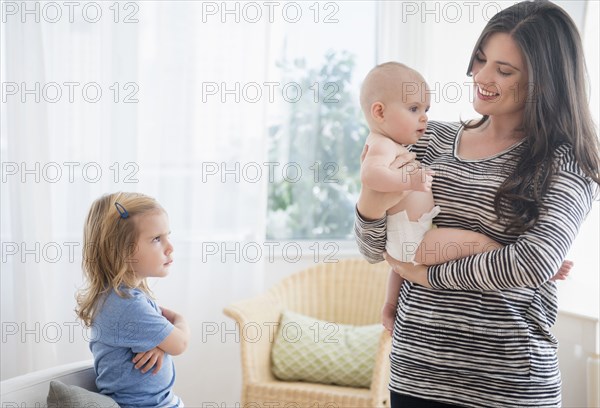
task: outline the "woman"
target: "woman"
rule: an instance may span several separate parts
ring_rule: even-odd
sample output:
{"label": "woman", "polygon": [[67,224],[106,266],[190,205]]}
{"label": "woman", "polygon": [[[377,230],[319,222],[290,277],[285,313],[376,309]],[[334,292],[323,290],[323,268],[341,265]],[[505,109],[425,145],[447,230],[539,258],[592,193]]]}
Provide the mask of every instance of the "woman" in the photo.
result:
{"label": "woman", "polygon": [[[549,280],[558,269],[590,208],[600,182],[598,141],[585,95],[585,68],[581,40],[574,23],[562,9],[550,2],[519,2],[500,12],[490,20],[477,42],[468,69],[475,85],[474,109],[483,116],[481,120],[467,124],[431,122],[427,132],[413,148],[418,160],[435,171],[433,191],[435,201],[443,210],[435,220],[438,227],[454,227],[480,232],[505,245],[500,249],[429,267],[402,263],[387,257],[397,273],[412,283],[402,285],[392,342],[390,387],[392,407],[436,407],[453,406],[488,407],[561,406],[561,382],[556,352],[557,341],[550,331],[557,314],[556,285]],[[361,252],[371,263],[383,260],[386,235],[384,214],[368,214],[361,211],[361,197],[358,202],[355,230]],[[380,198],[393,205],[400,197],[387,193]]]}

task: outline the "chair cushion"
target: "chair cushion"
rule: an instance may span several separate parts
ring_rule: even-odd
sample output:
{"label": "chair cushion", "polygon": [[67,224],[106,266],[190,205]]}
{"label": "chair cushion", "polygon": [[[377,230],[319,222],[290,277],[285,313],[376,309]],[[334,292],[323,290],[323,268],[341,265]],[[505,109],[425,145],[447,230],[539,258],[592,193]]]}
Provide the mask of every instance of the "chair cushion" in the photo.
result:
{"label": "chair cushion", "polygon": [[48,408],[71,407],[80,407],[109,408],[119,408],[118,404],[110,398],[104,395],[98,393],[92,392],[80,387],[72,385],[66,385],[59,381],[51,381],[50,384],[47,400]]}
{"label": "chair cushion", "polygon": [[273,374],[279,379],[286,381],[303,381],[352,387],[369,388],[371,383],[376,354],[383,329],[381,324],[362,326],[353,326],[327,322],[289,311],[283,311],[278,331],[271,351],[272,367]]}

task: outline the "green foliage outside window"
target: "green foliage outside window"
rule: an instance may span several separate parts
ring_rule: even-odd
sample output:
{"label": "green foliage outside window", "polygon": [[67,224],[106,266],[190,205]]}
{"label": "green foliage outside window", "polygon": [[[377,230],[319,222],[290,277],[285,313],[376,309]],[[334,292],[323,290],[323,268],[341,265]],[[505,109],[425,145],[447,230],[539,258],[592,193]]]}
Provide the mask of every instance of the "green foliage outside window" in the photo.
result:
{"label": "green foliage outside window", "polygon": [[351,239],[354,219],[354,207],[360,187],[360,156],[368,131],[360,110],[358,93],[351,85],[355,56],[343,51],[326,53],[323,66],[316,68],[306,67],[305,60],[283,61],[279,65],[284,74],[283,82],[296,84],[297,88],[305,91],[296,103],[290,103],[280,123],[270,128],[269,137],[269,160],[280,164],[280,168],[286,167],[286,172],[269,184],[267,237],[271,239]]}

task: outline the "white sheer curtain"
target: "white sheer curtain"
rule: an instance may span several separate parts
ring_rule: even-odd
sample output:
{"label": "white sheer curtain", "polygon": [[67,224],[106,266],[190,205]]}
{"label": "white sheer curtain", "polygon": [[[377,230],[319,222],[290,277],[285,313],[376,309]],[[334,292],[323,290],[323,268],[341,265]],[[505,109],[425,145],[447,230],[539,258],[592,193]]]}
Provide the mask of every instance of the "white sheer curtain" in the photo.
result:
{"label": "white sheer curtain", "polygon": [[[494,14],[504,8],[511,6],[514,2],[485,1],[481,2],[443,2],[383,1],[378,4],[378,63],[393,60],[400,61],[420,71],[426,79],[432,91],[432,104],[429,115],[430,119],[451,121],[479,117],[472,107],[472,79],[466,76],[466,70],[474,44],[485,25]],[[600,268],[598,256],[592,256],[600,245],[600,234],[598,230],[600,212],[597,201],[580,231],[567,258],[576,262],[570,280],[559,283],[559,297],[561,309],[579,314],[598,318],[600,309],[598,272]],[[591,86],[590,103],[596,124],[598,124],[599,74],[597,41],[598,37],[598,1],[554,1],[569,13],[579,28],[583,39]]]}
{"label": "white sheer curtain", "polygon": [[[223,401],[222,396],[238,397],[239,370],[227,370],[238,365],[239,343],[221,341],[222,328],[232,332],[235,326],[222,315],[222,307],[236,299],[252,296],[262,289],[263,258],[251,262],[239,252],[222,257],[222,249],[236,250],[236,243],[265,242],[266,178],[236,180],[236,168],[266,161],[266,104],[238,101],[230,94],[223,103],[220,93],[209,97],[203,91],[215,85],[231,89],[251,82],[261,84],[266,81],[269,46],[269,21],[223,24],[218,16],[203,22],[203,2],[161,2],[95,3],[86,10],[89,21],[98,6],[102,16],[95,24],[82,18],[82,2],[70,23],[68,10],[61,2],[28,2],[27,7],[35,13],[36,3],[41,17],[37,23],[34,15],[8,14],[2,28],[2,98],[2,177],[2,379],[67,362],[92,358],[87,348],[87,333],[76,323],[74,293],[81,284],[81,246],[83,222],[92,200],[109,191],[140,191],[156,197],[169,212],[176,259],[170,276],[152,283],[159,302],[187,316],[195,339],[183,358],[176,359],[178,374],[176,389],[192,407],[191,395],[202,395],[202,401]],[[51,3],[62,7],[62,19],[51,23],[55,16]],[[22,89],[34,89],[39,82],[40,101]],[[200,384],[198,371],[201,366],[203,379],[212,376],[213,380]],[[98,88],[103,93],[98,101],[91,102]],[[216,247],[220,252],[211,256],[206,249]],[[73,86],[73,102],[69,102],[68,87]],[[234,169],[221,180],[223,169]],[[218,327],[216,335],[203,335]],[[62,90],[62,97],[57,99],[56,89]],[[87,101],[81,94],[85,85]]]}

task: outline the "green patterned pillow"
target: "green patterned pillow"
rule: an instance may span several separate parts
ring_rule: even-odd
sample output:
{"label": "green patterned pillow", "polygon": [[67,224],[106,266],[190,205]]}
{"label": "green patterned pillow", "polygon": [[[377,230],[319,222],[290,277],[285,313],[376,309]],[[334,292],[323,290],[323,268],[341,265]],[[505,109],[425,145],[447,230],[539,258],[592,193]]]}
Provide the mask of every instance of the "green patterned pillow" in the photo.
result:
{"label": "green patterned pillow", "polygon": [[285,381],[304,381],[316,383],[333,384],[352,387],[369,388],[371,384],[376,353],[383,328],[381,324],[362,326],[355,326],[332,323],[319,320],[289,311],[285,311],[282,316],[277,335],[274,342],[271,354],[273,372],[276,377]]}

